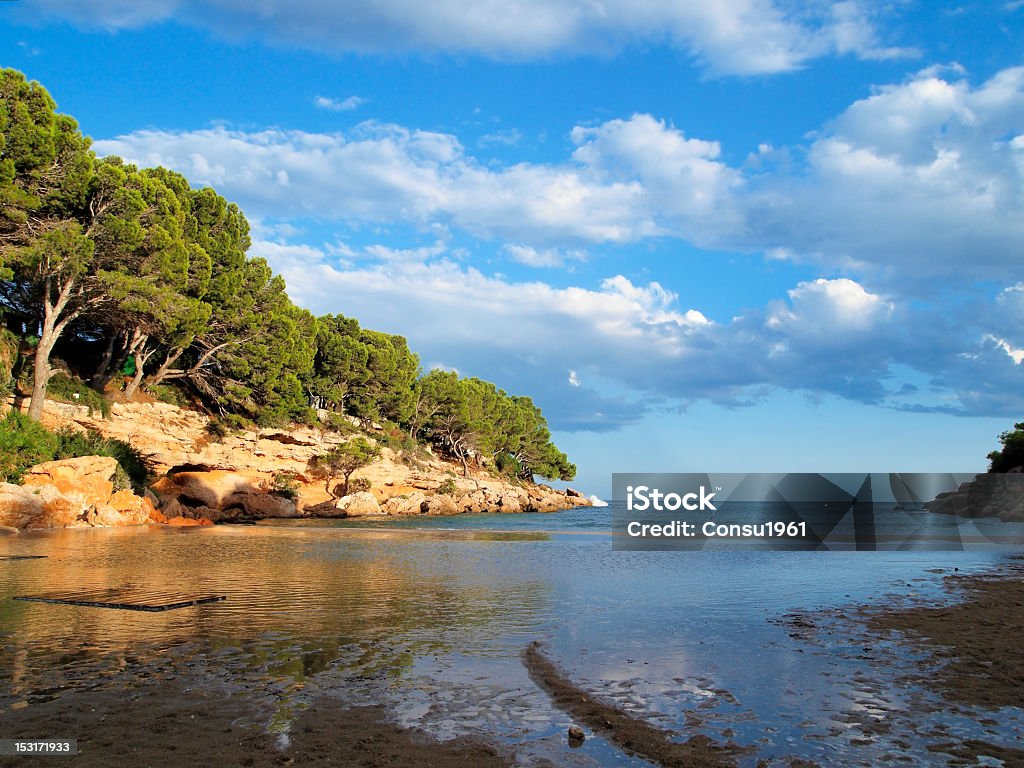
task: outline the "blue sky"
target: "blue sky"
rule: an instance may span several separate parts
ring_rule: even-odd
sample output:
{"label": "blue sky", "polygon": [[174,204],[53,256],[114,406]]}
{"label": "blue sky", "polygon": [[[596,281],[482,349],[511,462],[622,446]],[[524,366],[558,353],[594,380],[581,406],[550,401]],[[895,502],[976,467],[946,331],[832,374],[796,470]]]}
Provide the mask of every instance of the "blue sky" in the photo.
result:
{"label": "blue sky", "polygon": [[0,4],[0,62],[42,82],[105,154],[117,154],[142,165],[166,164],[238,201],[254,225],[254,246],[287,280],[294,300],[318,313],[343,312],[369,326],[407,336],[426,367],[445,366],[535,398],[580,470],[577,486],[606,495],[613,471],[981,471],[999,432],[1024,416],[1024,273],[1024,2],[651,1],[517,0],[472,4],[457,2],[282,0],[21,1]]}

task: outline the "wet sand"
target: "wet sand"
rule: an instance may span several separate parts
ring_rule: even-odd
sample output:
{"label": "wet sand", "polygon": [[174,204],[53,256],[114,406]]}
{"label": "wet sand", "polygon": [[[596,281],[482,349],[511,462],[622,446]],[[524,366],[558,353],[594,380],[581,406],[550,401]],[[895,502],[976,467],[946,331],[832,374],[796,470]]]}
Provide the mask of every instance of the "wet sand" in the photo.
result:
{"label": "wet sand", "polygon": [[915,640],[919,646],[929,651],[934,661],[941,662],[941,667],[928,677],[930,686],[937,688],[949,701],[991,709],[1006,707],[1024,707],[1024,561],[1017,559],[995,574],[965,577],[955,576],[947,577],[947,587],[963,594],[964,601],[950,605],[919,605],[895,611],[870,611],[868,623],[873,629],[898,631]]}
{"label": "wet sand", "polygon": [[[350,707],[329,698],[320,699],[299,715],[291,728],[288,748],[279,748],[277,737],[252,724],[254,712],[243,696],[207,697],[172,683],[121,692],[81,691],[3,714],[3,738],[77,738],[78,755],[39,757],[39,764],[72,765],[76,768],[108,768],[115,766],[166,768],[193,768],[197,766],[240,766],[258,768],[286,766],[416,766],[504,768],[513,765],[513,756],[482,742],[465,739],[437,743],[418,731],[404,729],[387,722],[388,712],[382,707],[368,706]],[[25,758],[0,757],[0,766],[25,765]]]}
{"label": "wet sand", "polygon": [[[927,658],[919,664],[920,673],[911,682],[939,694],[950,708],[978,708],[992,712],[989,719],[999,719],[996,710],[1005,707],[1024,708],[1024,559],[1017,558],[995,573],[975,576],[950,576],[946,578],[946,588],[962,597],[962,601],[951,604],[920,604],[895,610],[883,610],[869,606],[864,613],[868,627],[875,631],[899,633],[902,642],[927,652]],[[996,758],[1009,768],[1024,768],[1024,748],[1001,747],[978,739],[934,743],[928,749],[949,756],[959,765],[976,765],[979,755]]]}
{"label": "wet sand", "polygon": [[596,698],[567,679],[550,660],[543,655],[540,645],[535,642],[527,647],[523,655],[524,663],[534,681],[551,695],[555,705],[592,729],[603,734],[627,752],[638,755],[666,768],[724,768],[736,765],[736,758],[743,751],[734,745],[721,745],[704,735],[696,735],[683,742],[671,741],[672,733],[655,727],[619,708]]}

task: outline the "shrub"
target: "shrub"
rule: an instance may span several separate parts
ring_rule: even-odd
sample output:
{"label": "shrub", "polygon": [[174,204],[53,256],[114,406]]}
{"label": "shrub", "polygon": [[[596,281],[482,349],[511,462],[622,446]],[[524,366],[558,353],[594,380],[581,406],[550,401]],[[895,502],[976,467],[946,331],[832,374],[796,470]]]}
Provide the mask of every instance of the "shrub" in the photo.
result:
{"label": "shrub", "polygon": [[454,478],[448,477],[438,486],[437,491],[438,494],[443,494],[450,495],[454,494],[457,488]]}
{"label": "shrub", "polygon": [[53,459],[58,446],[58,437],[47,430],[40,424],[23,413],[12,410],[0,423],[0,474],[6,482],[18,483],[26,470],[35,465]]}
{"label": "shrub", "polygon": [[1002,448],[987,455],[990,462],[989,472],[998,473],[1003,473],[1024,465],[1024,422],[1014,424],[1014,430],[1000,433],[999,440]]}
{"label": "shrub", "polygon": [[219,442],[232,433],[248,428],[252,425],[244,418],[236,414],[229,413],[219,417],[212,417],[209,421],[206,428],[206,432],[211,442]]}
{"label": "shrub", "polygon": [[47,390],[48,397],[64,402],[88,406],[91,415],[98,410],[105,419],[110,415],[110,403],[99,393],[92,389],[85,383],[62,372],[55,372],[50,378]]}
{"label": "shrub", "polygon": [[288,471],[274,473],[271,493],[295,501],[298,497],[299,484],[296,473]]}
{"label": "shrub", "polygon": [[131,487],[136,493],[143,494],[148,476],[148,469],[140,452],[124,441],[105,437],[94,430],[83,432],[65,428],[57,433],[56,437],[58,442],[53,458],[60,459],[94,455],[111,457],[117,460],[120,471],[114,477],[115,491]]}
{"label": "shrub", "polygon": [[178,387],[171,385],[158,385],[146,388],[148,392],[161,402],[181,407],[186,407],[189,403],[188,399],[184,392]]}
{"label": "shrub", "polygon": [[353,493],[369,491],[371,489],[372,485],[371,481],[366,478],[357,478],[350,481],[348,490],[349,494]]}

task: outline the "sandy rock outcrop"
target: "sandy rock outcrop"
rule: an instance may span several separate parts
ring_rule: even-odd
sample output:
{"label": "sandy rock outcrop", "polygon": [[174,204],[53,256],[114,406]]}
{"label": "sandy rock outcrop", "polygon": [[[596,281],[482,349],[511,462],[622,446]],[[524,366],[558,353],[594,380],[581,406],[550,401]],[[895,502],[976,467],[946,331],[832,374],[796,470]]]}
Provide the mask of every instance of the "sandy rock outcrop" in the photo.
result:
{"label": "sandy rock outcrop", "polygon": [[388,515],[399,516],[414,515],[418,515],[422,513],[423,504],[427,501],[427,495],[420,491],[416,491],[402,496],[396,496],[389,499],[382,505],[383,512]]}
{"label": "sandy rock outcrop", "polygon": [[22,485],[0,484],[0,525],[18,529],[126,526],[157,522],[161,517],[149,500],[125,489],[113,492],[117,461],[109,457],[88,456],[44,463],[31,468],[25,474]]}
{"label": "sandy rock outcrop", "polygon": [[337,511],[346,517],[359,517],[385,514],[375,498],[370,492],[362,491],[339,498],[335,505]]}
{"label": "sandy rock outcrop", "polygon": [[[155,477],[168,475],[154,486],[167,518],[208,516],[217,521],[321,514],[353,516],[364,514],[434,514],[548,512],[591,504],[579,491],[513,483],[476,468],[465,478],[460,468],[439,459],[426,448],[411,458],[384,447],[380,460],[353,473],[351,480],[366,480],[377,508],[362,500],[349,512],[325,490],[323,481],[314,479],[309,472],[309,461],[350,438],[339,434],[306,427],[249,430],[216,437],[206,416],[163,403],[114,403],[108,419],[89,414],[86,408],[47,401],[44,417],[52,427],[67,426],[98,430],[102,435],[127,441],[143,454]],[[273,490],[283,476],[294,483],[295,501]],[[439,494],[440,487],[454,484],[454,492]],[[450,502],[439,498],[448,494]]]}
{"label": "sandy rock outcrop", "polygon": [[233,520],[299,516],[299,510],[294,500],[268,491],[262,479],[227,470],[177,472],[159,479],[150,487],[161,500],[165,514],[190,518],[207,518],[215,522]]}
{"label": "sandy rock outcrop", "polygon": [[100,456],[86,456],[42,463],[31,468],[23,475],[22,485],[28,487],[53,486],[64,495],[77,494],[90,504],[104,504],[113,494],[113,478],[119,465],[115,458]]}
{"label": "sandy rock outcrop", "polygon": [[421,513],[429,515],[454,515],[459,513],[459,509],[457,503],[450,495],[444,494],[436,494],[427,498],[421,505]]}

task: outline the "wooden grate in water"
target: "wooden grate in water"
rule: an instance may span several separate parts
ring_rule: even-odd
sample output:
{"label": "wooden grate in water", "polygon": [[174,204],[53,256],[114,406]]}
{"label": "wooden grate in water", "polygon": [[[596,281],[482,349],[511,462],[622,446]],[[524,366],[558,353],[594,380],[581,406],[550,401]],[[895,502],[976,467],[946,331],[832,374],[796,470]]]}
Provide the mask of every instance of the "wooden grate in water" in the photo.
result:
{"label": "wooden grate in water", "polygon": [[108,589],[88,592],[56,593],[37,595],[14,596],[13,600],[140,611],[157,612],[217,602],[226,600],[226,596],[209,594],[187,595],[157,591],[125,590]]}

